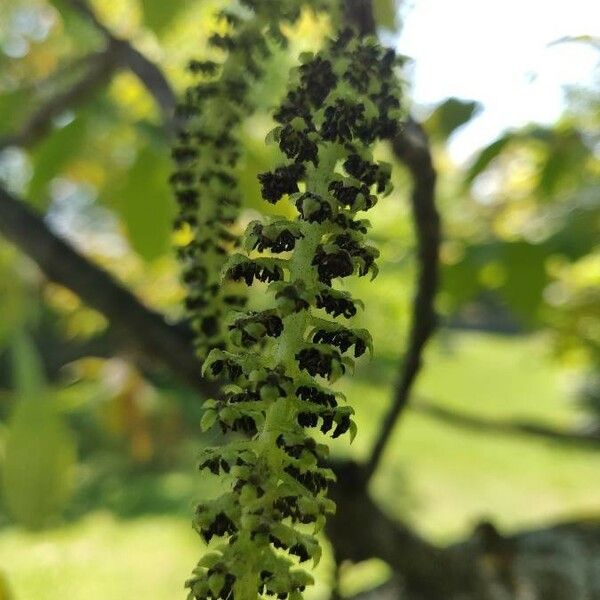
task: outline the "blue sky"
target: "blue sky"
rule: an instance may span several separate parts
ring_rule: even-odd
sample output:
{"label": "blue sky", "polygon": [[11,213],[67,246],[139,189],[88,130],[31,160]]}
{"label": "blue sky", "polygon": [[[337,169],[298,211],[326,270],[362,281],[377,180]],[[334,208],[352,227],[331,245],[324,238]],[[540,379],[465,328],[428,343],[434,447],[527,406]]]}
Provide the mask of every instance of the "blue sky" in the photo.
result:
{"label": "blue sky", "polygon": [[450,149],[453,156],[460,161],[467,159],[473,151],[496,138],[502,130],[531,122],[551,122],[561,113],[564,103],[563,85],[590,82],[600,54],[584,44],[550,44],[566,36],[589,35],[600,36],[600,0],[570,0],[566,2],[551,0],[410,0],[403,5],[403,29],[397,46],[400,52],[413,58],[411,96],[417,104],[431,105],[451,96],[479,100],[485,106],[480,115],[453,137]]}

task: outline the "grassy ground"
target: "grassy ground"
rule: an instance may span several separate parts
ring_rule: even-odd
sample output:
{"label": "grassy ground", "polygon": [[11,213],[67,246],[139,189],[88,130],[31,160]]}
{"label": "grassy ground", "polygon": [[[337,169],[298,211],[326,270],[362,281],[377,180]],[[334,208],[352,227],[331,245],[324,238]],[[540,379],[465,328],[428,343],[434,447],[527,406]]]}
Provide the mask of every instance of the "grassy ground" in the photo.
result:
{"label": "grassy ground", "polygon": [[[556,445],[525,437],[500,436],[464,431],[409,410],[395,434],[372,490],[391,513],[409,518],[423,531],[441,541],[466,533],[479,517],[490,517],[506,528],[592,513],[600,504],[600,453]],[[171,600],[184,597],[182,585],[201,549],[189,525],[189,508],[200,485],[196,474],[186,470],[159,478],[134,481],[125,489],[116,490],[115,511],[97,511],[54,530],[32,535],[12,526],[0,530],[0,569],[7,575],[16,600],[129,600],[136,598]],[[559,426],[572,424],[577,414],[565,400],[564,386],[553,366],[544,357],[543,341],[535,338],[507,338],[465,333],[453,336],[429,350],[423,378],[416,393],[451,407],[491,417],[528,417]],[[360,434],[350,451],[356,457],[365,456],[389,398],[389,385],[395,375],[392,365],[381,359],[362,369],[362,377],[346,388],[357,408]],[[377,566],[353,574],[353,580],[377,576]],[[345,442],[338,442],[335,450],[339,453],[349,452]],[[321,576],[326,579],[326,563]]]}

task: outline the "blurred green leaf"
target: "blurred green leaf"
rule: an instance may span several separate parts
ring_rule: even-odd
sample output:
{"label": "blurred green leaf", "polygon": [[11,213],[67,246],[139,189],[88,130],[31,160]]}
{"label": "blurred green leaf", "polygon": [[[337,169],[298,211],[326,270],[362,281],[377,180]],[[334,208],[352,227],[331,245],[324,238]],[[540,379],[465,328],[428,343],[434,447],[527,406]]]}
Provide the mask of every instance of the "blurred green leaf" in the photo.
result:
{"label": "blurred green leaf", "polygon": [[562,188],[575,184],[583,171],[584,162],[591,153],[583,141],[580,133],[571,128],[562,131],[557,131],[549,140],[544,140],[547,144],[547,157],[540,172],[538,187],[542,196],[549,200]]}
{"label": "blurred green leaf", "polygon": [[12,251],[0,251],[0,348],[9,342],[15,333],[29,320],[35,309],[35,300],[28,291],[19,276],[18,269],[14,267],[15,256]]}
{"label": "blurred green leaf", "polygon": [[543,244],[530,244],[525,242],[505,243],[500,244],[501,264],[506,274],[504,282],[499,290],[500,294],[506,301],[513,311],[531,323],[535,320],[539,308],[543,300],[543,291],[548,282],[548,277],[544,266],[548,253],[548,248]]}
{"label": "blurred green leaf", "polygon": [[26,400],[35,400],[39,397],[43,390],[45,385],[45,377],[43,367],[38,353],[33,342],[30,337],[21,331],[14,336],[11,348],[12,360],[12,379],[13,387],[17,396],[21,399]]}
{"label": "blurred green leaf", "polygon": [[86,112],[80,112],[73,121],[63,127],[54,130],[35,147],[31,154],[33,166],[33,176],[30,182],[27,197],[38,207],[43,207],[48,203],[47,184],[62,171],[68,163],[79,155],[86,139],[88,119]]}
{"label": "blurred green leaf", "polygon": [[386,29],[394,31],[398,29],[399,22],[398,17],[398,4],[397,0],[374,0],[373,5],[373,11],[377,25]]}
{"label": "blurred green leaf", "polygon": [[10,589],[7,579],[4,573],[0,572],[0,600],[12,600],[13,596]]}
{"label": "blurred green leaf", "polygon": [[175,1],[153,0],[140,0],[142,10],[145,24],[156,33],[159,35],[170,25],[176,16],[186,4],[184,3]]}
{"label": "blurred green leaf", "polygon": [[70,432],[63,422],[44,385],[42,369],[39,359],[31,342],[25,335],[16,337],[13,352],[13,367],[16,395],[16,401],[9,424],[4,459],[2,467],[2,488],[5,504],[14,519],[27,527],[34,529],[42,527],[62,510],[71,492],[73,470],[76,459],[75,445]]}
{"label": "blurred green leaf", "polygon": [[441,142],[446,140],[460,127],[472,119],[479,111],[481,106],[478,102],[462,100],[453,97],[448,99],[439,105],[424,123],[427,131],[432,138]]}
{"label": "blurred green leaf", "polygon": [[130,242],[135,250],[147,260],[152,260],[169,251],[174,207],[167,181],[171,166],[165,152],[146,145],[139,153],[132,167],[127,171],[125,180],[122,184],[112,188],[109,202],[117,211],[125,224]]}
{"label": "blurred green leaf", "polygon": [[18,131],[18,124],[22,121],[24,116],[27,112],[27,99],[30,94],[25,89],[18,89],[0,94],[0,115],[4,116],[0,120],[0,133],[9,135]]}
{"label": "blurred green leaf", "polygon": [[55,8],[59,15],[61,20],[64,33],[74,41],[79,52],[83,54],[88,50],[102,42],[104,36],[80,11],[76,10],[73,4],[70,0],[48,0],[51,5]]}
{"label": "blurred green leaf", "polygon": [[472,183],[476,177],[484,171],[497,156],[499,156],[504,149],[513,138],[512,134],[508,134],[499,138],[485,148],[479,153],[466,173],[465,182],[468,184]]}

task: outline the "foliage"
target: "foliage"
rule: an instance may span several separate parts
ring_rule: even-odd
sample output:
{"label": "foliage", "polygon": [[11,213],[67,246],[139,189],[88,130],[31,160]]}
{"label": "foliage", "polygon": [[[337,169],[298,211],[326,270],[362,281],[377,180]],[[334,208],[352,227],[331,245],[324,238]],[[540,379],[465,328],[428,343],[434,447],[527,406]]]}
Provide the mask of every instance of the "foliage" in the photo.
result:
{"label": "foliage", "polygon": [[6,506],[14,518],[31,528],[40,528],[63,509],[71,491],[75,452],[74,442],[54,402],[45,389],[42,372],[35,352],[26,336],[15,337],[14,347],[15,361],[15,389],[18,396],[9,424],[2,468],[2,487]]}
{"label": "foliage", "polygon": [[[569,90],[569,108],[560,122],[505,132],[464,166],[453,165],[445,146],[456,130],[476,115],[476,103],[452,98],[439,105],[425,121],[435,154],[445,234],[442,256],[444,270],[439,305],[445,321],[454,326],[540,333],[539,343],[522,349],[523,336],[483,342],[443,331],[442,345],[469,358],[459,365],[438,352],[429,354],[424,382],[419,391],[458,408],[497,417],[515,414],[573,429],[576,410],[564,402],[565,388],[551,385],[555,370],[527,361],[545,350],[578,376],[574,390],[579,390],[589,414],[598,414],[598,126],[600,114],[595,90]],[[12,506],[11,519],[36,527],[57,523],[60,515],[72,518],[101,503],[123,517],[148,510],[143,497],[153,498],[155,512],[171,510],[178,497],[168,483],[141,485],[172,468],[190,469],[194,450],[223,442],[218,430],[200,434],[200,401],[189,390],[155,367],[142,373],[126,363],[132,353],[114,358],[115,346],[107,321],[66,290],[48,282],[12,248],[3,245],[0,249],[0,451],[4,507]],[[47,135],[28,146],[0,150],[0,179],[47,215],[47,223],[173,322],[184,317],[183,296],[172,251],[172,240],[182,249],[194,229],[180,226],[174,236],[169,225],[177,211],[168,188],[169,146],[154,103],[138,79],[123,68],[53,119]],[[459,433],[408,413],[401,445],[390,448],[390,456],[407,456],[403,468],[416,496],[411,517],[432,536],[462,534],[473,514],[491,510],[500,521],[514,523],[567,510],[589,510],[598,502],[596,488],[583,489],[597,466],[593,455],[538,445],[523,438],[516,441]],[[270,252],[299,242],[295,202],[263,203],[256,173],[268,171],[280,156],[280,139],[273,133],[269,147],[262,140],[273,124],[270,116],[299,53],[319,47],[337,18],[304,10],[289,17],[281,32],[271,31],[260,60],[265,72],[253,80],[247,95],[237,94],[237,109],[222,91],[208,103],[215,118],[230,110],[239,111],[241,121],[230,130],[240,157],[231,171],[241,199],[225,228],[228,252],[246,227],[246,248],[264,276],[284,264]],[[374,362],[360,370],[358,378],[342,378],[338,386],[352,401],[361,435],[350,450],[340,443],[335,452],[363,458],[389,399],[412,293],[414,239],[404,194],[406,174],[394,169],[395,190],[370,213],[370,237],[381,252],[377,287],[362,278],[344,280],[343,293],[362,298],[369,310],[354,315],[353,331],[369,330],[377,350]],[[89,57],[104,51],[105,38],[66,1],[10,0],[0,6],[0,110],[0,137],[15,133],[54,95],[64,92],[85,73]],[[176,88],[204,89],[253,55],[224,52],[205,42],[216,32],[222,42],[252,28],[255,16],[243,9],[230,15],[230,2],[211,0],[181,3],[146,0],[92,1],[98,20],[160,65]],[[261,338],[253,353],[267,357],[277,342],[279,308],[262,283],[247,291],[249,305],[263,318],[219,319],[221,340],[231,334],[230,351]],[[32,368],[26,352],[18,351],[12,363],[6,356],[25,330],[31,335],[47,373],[32,402],[26,402],[12,380],[15,370]],[[372,488],[390,511],[408,511],[397,466],[385,463]],[[191,55],[220,64],[215,79],[200,73],[191,84],[180,68]],[[109,567],[119,572],[145,539],[167,547],[156,527],[148,538],[142,533]],[[374,0],[378,25],[393,30],[396,1]],[[173,590],[193,559],[195,544],[189,540],[167,589]],[[201,480],[187,480],[179,514],[185,512],[197,488],[213,490],[204,473]],[[67,484],[75,462],[73,433],[79,450],[75,502]],[[278,23],[285,3],[275,3],[260,18]],[[25,469],[34,453],[44,456],[46,469]],[[197,147],[212,162],[216,153],[212,142]],[[41,539],[16,532],[17,547]],[[376,159],[392,161],[388,148],[377,146]],[[92,584],[113,596],[106,577]],[[321,327],[320,336],[336,339],[337,330]],[[36,564],[35,573],[45,576],[54,568]],[[223,256],[210,264],[214,281]],[[286,286],[279,281],[269,287],[278,295]],[[530,370],[531,378],[512,370],[516,365]],[[151,584],[139,587],[141,595],[155,592]],[[302,301],[280,295],[278,303]],[[226,21],[242,19],[241,30]],[[210,410],[203,423],[218,417]],[[477,480],[473,494],[464,492]]]}

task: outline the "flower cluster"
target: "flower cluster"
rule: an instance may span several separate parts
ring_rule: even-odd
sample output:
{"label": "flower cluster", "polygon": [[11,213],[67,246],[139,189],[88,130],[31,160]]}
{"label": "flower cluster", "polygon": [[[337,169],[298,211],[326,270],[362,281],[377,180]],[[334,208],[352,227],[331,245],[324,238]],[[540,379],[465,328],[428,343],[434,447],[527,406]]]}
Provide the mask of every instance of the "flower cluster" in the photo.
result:
{"label": "flower cluster", "polygon": [[[185,96],[178,110],[183,126],[179,132],[172,154],[177,167],[170,179],[179,208],[174,228],[183,232],[184,244],[179,246],[177,253],[183,267],[183,281],[187,290],[186,305],[196,336],[197,351],[203,359],[211,348],[225,348],[226,329],[223,325],[227,307],[244,308],[245,296],[238,287],[219,283],[221,268],[237,241],[232,228],[238,214],[241,199],[235,170],[240,156],[238,125],[254,110],[248,94],[251,88],[262,76],[266,59],[270,56],[273,43],[285,45],[286,39],[280,28],[281,23],[293,23],[298,19],[303,2],[299,0],[241,0],[237,10],[222,10],[217,17],[224,23],[227,33],[214,33],[208,40],[216,55],[223,54],[225,58],[219,62],[212,60],[191,60],[188,69],[197,81],[186,90]],[[328,0],[318,0],[308,3],[316,9],[323,9]]]}
{"label": "flower cluster", "polygon": [[335,288],[339,280],[353,276],[376,275],[377,250],[365,240],[369,223],[358,214],[375,206],[378,195],[390,193],[390,166],[373,160],[373,143],[393,133],[400,120],[400,90],[394,71],[394,53],[383,49],[374,38],[361,39],[345,30],[320,53],[302,55],[300,66],[292,72],[290,88],[274,116],[278,124],[267,138],[281,150],[281,164],[259,176],[264,200],[273,203],[288,199],[299,211],[296,221],[277,219],[249,224],[243,241],[247,254],[233,254],[223,270],[225,279],[266,286],[271,302],[266,310],[248,312],[230,322],[232,350],[212,350],[204,364],[204,374],[226,380],[220,399],[207,401],[203,427],[218,424],[224,432],[243,432],[225,447],[206,450],[200,468],[232,478],[231,491],[198,507],[194,523],[204,540],[220,539],[200,561],[188,583],[191,599],[255,600],[259,597],[299,600],[312,578],[298,565],[310,560],[317,562],[321,552],[316,536],[335,507],[325,494],[334,477],[331,470],[323,466],[329,448],[316,442],[310,430],[316,428],[334,438],[355,430],[351,407],[329,386],[354,366],[354,361],[372,347],[368,330],[352,328],[348,322],[362,305],[347,292]]}

